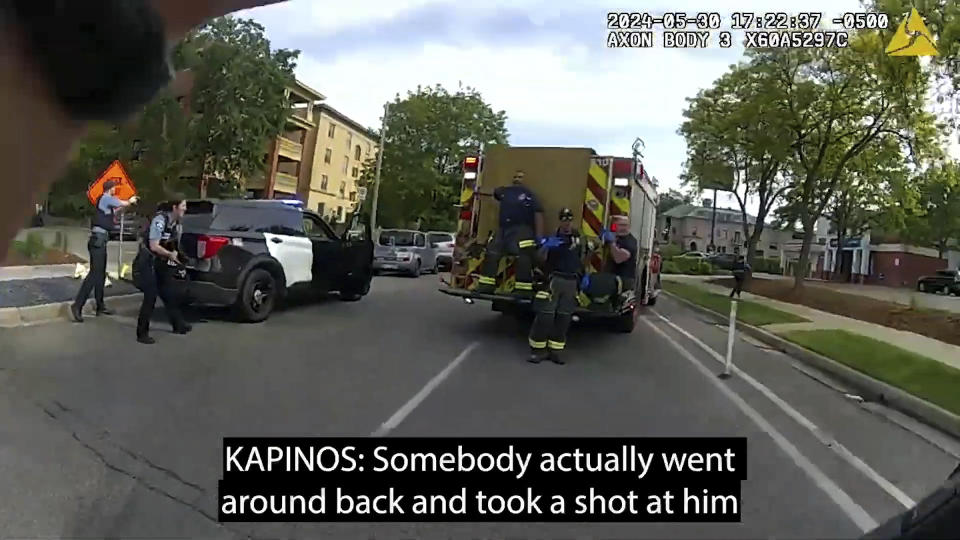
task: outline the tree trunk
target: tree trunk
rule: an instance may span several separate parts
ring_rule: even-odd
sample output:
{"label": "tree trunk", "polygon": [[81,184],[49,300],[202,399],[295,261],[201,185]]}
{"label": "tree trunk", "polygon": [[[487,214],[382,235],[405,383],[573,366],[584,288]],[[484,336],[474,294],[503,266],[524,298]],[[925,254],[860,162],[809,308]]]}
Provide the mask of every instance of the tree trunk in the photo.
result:
{"label": "tree trunk", "polygon": [[794,291],[801,292],[804,287],[804,280],[806,279],[809,268],[809,258],[814,232],[813,228],[816,222],[812,223],[804,223],[804,236],[799,259],[795,272],[795,276]]}
{"label": "tree trunk", "polygon": [[[746,258],[747,263],[752,267],[754,266],[756,247],[759,242],[764,228],[762,223],[755,225],[753,233],[747,237],[747,248],[748,252]],[[758,217],[757,221],[760,222],[760,218]]]}
{"label": "tree trunk", "polygon": [[833,276],[831,276],[831,281],[840,279],[838,276],[842,273],[842,256],[843,250],[842,248],[845,237],[843,227],[838,227],[837,240],[837,246],[833,271]]}

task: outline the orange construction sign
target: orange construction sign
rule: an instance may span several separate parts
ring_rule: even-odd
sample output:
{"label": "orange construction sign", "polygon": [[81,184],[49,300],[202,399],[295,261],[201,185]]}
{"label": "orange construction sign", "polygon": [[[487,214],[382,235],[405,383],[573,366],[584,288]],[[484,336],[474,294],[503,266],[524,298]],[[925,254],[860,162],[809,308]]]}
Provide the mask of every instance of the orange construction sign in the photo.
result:
{"label": "orange construction sign", "polygon": [[113,180],[117,183],[115,196],[121,200],[127,201],[138,193],[130,177],[119,160],[115,160],[90,186],[87,192],[88,200],[95,206],[97,200],[103,193],[103,186],[106,181]]}

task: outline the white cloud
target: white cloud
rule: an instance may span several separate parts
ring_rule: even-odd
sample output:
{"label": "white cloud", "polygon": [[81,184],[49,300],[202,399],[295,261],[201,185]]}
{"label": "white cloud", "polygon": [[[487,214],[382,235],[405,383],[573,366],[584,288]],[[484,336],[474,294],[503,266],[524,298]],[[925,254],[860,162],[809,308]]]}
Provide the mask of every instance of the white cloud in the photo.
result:
{"label": "white cloud", "polygon": [[[725,50],[605,49],[605,13],[611,10],[639,10],[637,2],[598,3],[592,0],[550,1],[487,0],[480,2],[409,0],[374,0],[350,3],[297,0],[285,4],[253,10],[244,14],[261,20],[275,44],[303,49],[297,76],[329,97],[327,102],[365,125],[378,126],[383,103],[420,85],[442,84],[451,89],[462,83],[477,88],[494,108],[505,110],[515,133],[512,144],[537,145],[547,140],[592,147],[599,152],[628,155],[635,136],[643,137],[647,142],[646,164],[665,187],[678,187],[686,145],[677,132],[686,100],[720,76],[741,55],[742,47]],[[528,30],[498,38],[497,28],[471,29],[467,24],[460,32],[434,28],[412,29],[415,36],[391,48],[388,36],[377,34],[378,43],[350,42],[347,30],[363,31],[419,11],[427,10],[461,22],[497,14],[499,10],[521,11],[533,25],[531,33],[543,32],[545,39],[528,39]],[[645,1],[643,8],[650,12],[676,12],[719,11],[727,25],[733,11],[767,12],[775,8],[792,12],[825,12],[825,21],[845,11],[860,11],[858,0],[813,0],[791,3],[790,7],[765,0],[730,2],[683,0],[669,2],[661,0],[658,8]],[[310,49],[305,43],[336,35],[335,51]]]}

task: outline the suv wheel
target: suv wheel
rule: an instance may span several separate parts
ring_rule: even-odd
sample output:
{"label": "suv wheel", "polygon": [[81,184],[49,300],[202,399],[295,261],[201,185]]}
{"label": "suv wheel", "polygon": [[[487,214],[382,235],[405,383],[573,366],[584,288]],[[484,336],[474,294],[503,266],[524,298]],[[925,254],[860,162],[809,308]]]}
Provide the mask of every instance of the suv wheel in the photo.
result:
{"label": "suv wheel", "polygon": [[411,277],[417,278],[421,276],[422,274],[422,264],[420,260],[417,260],[415,268],[411,273]]}
{"label": "suv wheel", "polygon": [[372,279],[372,275],[368,275],[368,277],[358,284],[354,284],[353,286],[345,286],[338,294],[339,299],[343,301],[357,301],[370,292]]}
{"label": "suv wheel", "polygon": [[242,318],[249,322],[261,322],[267,319],[275,307],[277,296],[277,286],[275,278],[267,271],[263,269],[254,269],[247,277],[242,288],[237,307]]}

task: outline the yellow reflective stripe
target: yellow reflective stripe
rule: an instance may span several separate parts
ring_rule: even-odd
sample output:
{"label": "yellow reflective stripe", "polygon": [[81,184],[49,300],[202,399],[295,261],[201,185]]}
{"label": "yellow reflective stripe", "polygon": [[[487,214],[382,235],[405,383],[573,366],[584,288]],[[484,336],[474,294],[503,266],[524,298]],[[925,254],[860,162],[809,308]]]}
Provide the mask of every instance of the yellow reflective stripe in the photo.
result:
{"label": "yellow reflective stripe", "polygon": [[584,293],[580,292],[577,296],[578,301],[581,306],[584,307],[588,306],[591,302],[590,298]]}
{"label": "yellow reflective stripe", "polygon": [[565,342],[559,342],[551,340],[549,340],[548,343],[550,349],[555,350],[563,350],[565,346]]}
{"label": "yellow reflective stripe", "polygon": [[536,244],[534,240],[522,240],[518,242],[518,246],[521,248],[535,247]]}
{"label": "yellow reflective stripe", "polygon": [[536,298],[539,299],[548,299],[551,297],[551,293],[546,291],[540,291],[536,293]]}
{"label": "yellow reflective stripe", "polygon": [[496,282],[495,278],[490,277],[486,276],[481,276],[478,281],[482,284],[496,284]]}
{"label": "yellow reflective stripe", "polygon": [[532,339],[528,339],[528,342],[531,347],[535,349],[543,349],[547,347],[547,342],[545,341],[535,341]]}
{"label": "yellow reflective stripe", "polygon": [[518,290],[533,290],[533,284],[528,282],[519,282],[519,281],[515,283],[514,288]]}

